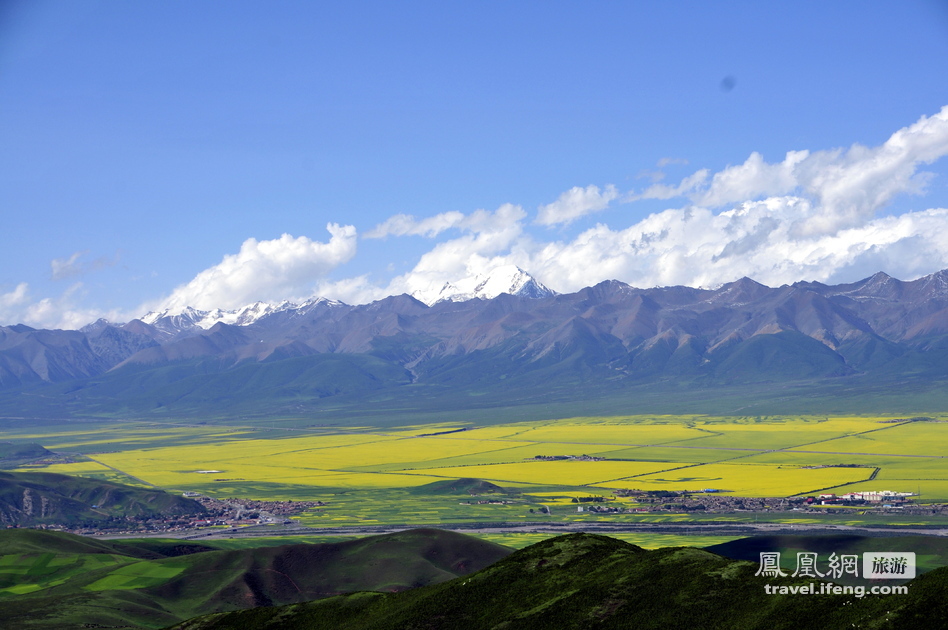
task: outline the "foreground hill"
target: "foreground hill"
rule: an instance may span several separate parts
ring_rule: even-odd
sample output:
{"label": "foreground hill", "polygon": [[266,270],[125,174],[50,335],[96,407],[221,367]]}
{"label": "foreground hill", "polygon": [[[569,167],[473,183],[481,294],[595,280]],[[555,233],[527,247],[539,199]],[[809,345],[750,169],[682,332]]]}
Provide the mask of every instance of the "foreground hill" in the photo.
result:
{"label": "foreground hill", "polygon": [[684,287],[640,289],[612,280],[565,295],[538,292],[426,304],[404,294],[357,307],[318,298],[302,305],[254,306],[253,317],[221,319],[206,329],[208,313],[157,314],[119,326],[102,321],[81,331],[35,330],[25,326],[0,327],[0,414],[16,416],[104,413],[161,414],[305,414],[322,407],[388,410],[395,406],[457,408],[459,396],[468,404],[497,406],[546,400],[552,390],[560,401],[629,397],[628,392],[701,391],[703,396],[724,397],[727,387],[753,386],[760,396],[785,396],[784,385],[799,384],[825,389],[841,384],[829,396],[888,391],[898,396],[925,390],[944,403],[948,371],[948,269],[907,283],[880,273],[859,282],[834,286],[805,281],[772,289],[745,278],[713,290]]}
{"label": "foreground hill", "polygon": [[27,530],[0,531],[0,627],[56,630],[97,627],[161,628],[198,614],[307,601],[357,591],[393,592],[443,582],[483,568],[507,556],[512,551],[499,545],[453,532],[423,529],[329,544],[296,544],[235,550],[219,550],[209,545],[177,541],[103,541],[60,533]]}
{"label": "foreground hill", "polygon": [[715,628],[740,629],[932,628],[948,628],[948,600],[943,596],[948,585],[948,569],[938,569],[911,582],[909,595],[870,596],[860,599],[852,595],[767,595],[763,584],[800,585],[813,580],[767,579],[755,576],[757,564],[730,560],[705,551],[688,548],[672,548],[649,551],[606,537],[575,533],[532,545],[483,570],[466,577],[397,594],[361,593],[286,607],[256,609],[195,619],[175,626],[175,630],[405,630],[569,629],[604,628],[622,629]]}
{"label": "foreground hill", "polygon": [[129,517],[149,517],[203,514],[206,510],[200,503],[156,488],[143,488],[99,480],[51,473],[35,472],[24,473],[0,472],[0,525],[26,527],[41,525],[102,525],[107,521],[121,521]]}
{"label": "foreground hill", "polygon": [[17,444],[6,442],[0,442],[0,469],[9,469],[18,467],[41,460],[55,458],[56,454],[46,449],[37,443],[21,443]]}

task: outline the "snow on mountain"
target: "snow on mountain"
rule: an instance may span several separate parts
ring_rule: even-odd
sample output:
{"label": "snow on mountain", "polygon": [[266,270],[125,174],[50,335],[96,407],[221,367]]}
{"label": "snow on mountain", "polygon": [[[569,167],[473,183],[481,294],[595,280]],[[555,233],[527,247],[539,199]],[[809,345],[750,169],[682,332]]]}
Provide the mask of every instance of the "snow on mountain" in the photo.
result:
{"label": "snow on mountain", "polygon": [[452,283],[445,283],[440,289],[420,290],[412,293],[412,297],[430,306],[443,301],[465,301],[477,298],[490,299],[505,293],[524,297],[535,298],[549,297],[557,294],[536,280],[529,274],[515,265],[505,265],[492,269],[489,273],[470,276]]}
{"label": "snow on mountain", "polygon": [[285,300],[275,305],[259,301],[233,310],[214,309],[210,311],[197,310],[192,307],[186,307],[175,312],[168,309],[150,312],[141,318],[143,322],[169,333],[183,332],[194,328],[209,329],[219,322],[230,325],[245,326],[252,324],[266,316],[285,311],[307,312],[319,304],[343,304],[340,302],[317,296],[298,305]]}
{"label": "snow on mountain", "polygon": [[[288,311],[303,315],[319,305],[342,305],[342,302],[316,297],[299,304],[284,301],[275,305],[260,301],[232,310],[215,309],[208,311],[188,307],[172,310],[168,309],[150,312],[141,318],[143,322],[173,336],[197,328],[206,330],[221,322],[229,325],[246,326],[272,314]],[[477,298],[489,299],[505,293],[531,298],[552,297],[555,293],[515,265],[505,265],[494,269],[486,274],[471,276],[452,283],[447,283],[438,290],[416,291],[412,296],[430,306],[441,301],[464,301]]]}

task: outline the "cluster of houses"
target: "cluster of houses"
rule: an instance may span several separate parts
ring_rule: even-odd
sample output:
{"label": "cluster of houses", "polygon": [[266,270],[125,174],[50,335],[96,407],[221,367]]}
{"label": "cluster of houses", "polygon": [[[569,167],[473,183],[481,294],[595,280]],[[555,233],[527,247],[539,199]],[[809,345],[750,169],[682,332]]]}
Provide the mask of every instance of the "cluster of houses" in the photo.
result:
{"label": "cluster of houses", "polygon": [[841,495],[831,494],[820,494],[818,498],[808,497],[807,502],[811,504],[817,502],[822,505],[827,505],[845,503],[855,504],[864,503],[884,504],[890,506],[905,503],[911,496],[918,496],[914,493],[906,492],[897,492],[886,490],[881,491],[855,492]]}
{"label": "cluster of houses", "polygon": [[606,457],[599,457],[584,454],[580,455],[539,455],[527,459],[539,461],[555,461],[562,460],[585,461],[605,461]]}
{"label": "cluster of houses", "polygon": [[184,492],[184,496],[198,501],[205,510],[199,513],[162,516],[135,516],[115,517],[91,527],[87,525],[76,527],[59,524],[42,525],[40,528],[87,535],[153,532],[179,532],[210,527],[229,527],[268,524],[289,524],[288,518],[309,509],[328,505],[320,501],[261,501],[237,498],[215,499],[196,492]]}
{"label": "cluster of houses", "polygon": [[639,505],[628,510],[638,512],[681,511],[685,512],[702,511],[719,513],[740,512],[778,512],[800,510],[825,512],[833,506],[858,506],[873,510],[896,509],[914,513],[947,513],[947,505],[918,505],[911,499],[918,494],[907,492],[898,492],[887,490],[855,492],[840,495],[827,494],[805,497],[745,497],[723,494],[721,489],[704,489],[700,491],[664,491],[620,490],[613,491],[616,496],[633,497]]}

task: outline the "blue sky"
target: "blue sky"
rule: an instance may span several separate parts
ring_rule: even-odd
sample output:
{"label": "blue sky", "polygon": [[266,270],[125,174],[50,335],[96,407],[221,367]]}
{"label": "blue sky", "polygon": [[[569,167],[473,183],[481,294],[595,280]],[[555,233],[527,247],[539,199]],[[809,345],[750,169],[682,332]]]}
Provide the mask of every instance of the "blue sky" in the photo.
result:
{"label": "blue sky", "polygon": [[948,5],[945,1],[760,3],[548,2],[62,2],[7,0],[0,9],[0,323],[73,328],[101,316],[121,321],[164,307],[234,308],[256,300],[300,300],[318,293],[354,304],[405,291],[418,291],[515,263],[555,290],[570,291],[612,277],[637,286],[676,284],[712,286],[747,275],[773,286],[798,280],[852,281],[881,270],[907,280],[948,266],[948,109]]}

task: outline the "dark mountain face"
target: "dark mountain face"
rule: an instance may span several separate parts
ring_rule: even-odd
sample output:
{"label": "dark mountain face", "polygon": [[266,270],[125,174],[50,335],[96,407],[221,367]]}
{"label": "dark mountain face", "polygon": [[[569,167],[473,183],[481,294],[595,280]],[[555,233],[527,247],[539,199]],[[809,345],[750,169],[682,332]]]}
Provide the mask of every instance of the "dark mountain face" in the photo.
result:
{"label": "dark mountain face", "polygon": [[232,390],[264,397],[332,396],[411,385],[488,388],[522,386],[528,389],[595,382],[604,387],[672,380],[695,385],[786,382],[863,375],[911,374],[923,378],[948,378],[948,270],[905,283],[881,273],[856,283],[834,286],[811,282],[770,288],[745,277],[714,290],[674,287],[637,289],[617,281],[606,281],[571,294],[538,297],[503,294],[490,300],[446,301],[429,306],[405,294],[358,307],[317,299],[298,307],[271,309],[248,325],[217,324],[206,330],[195,325],[193,312],[159,318],[149,324],[137,320],[118,327],[100,321],[81,331],[35,330],[25,326],[0,327],[0,389],[14,391],[47,383],[72,382],[69,391],[98,391],[118,401],[145,391],[156,406],[188,398],[195,405],[232,396]]}

